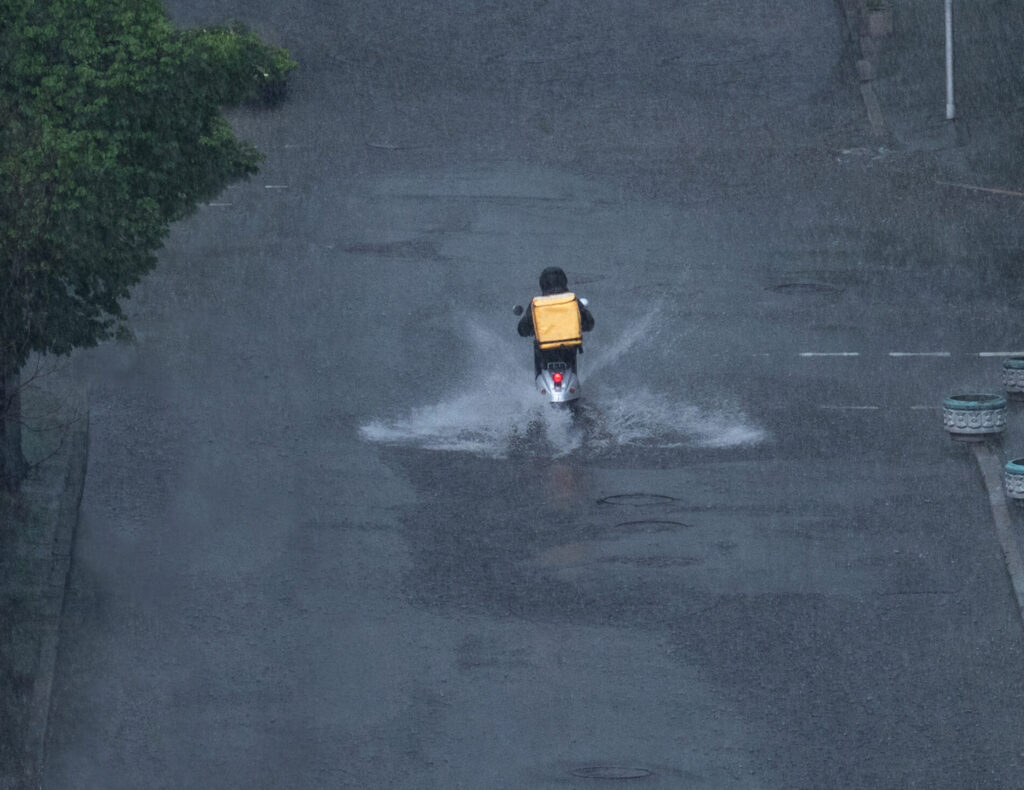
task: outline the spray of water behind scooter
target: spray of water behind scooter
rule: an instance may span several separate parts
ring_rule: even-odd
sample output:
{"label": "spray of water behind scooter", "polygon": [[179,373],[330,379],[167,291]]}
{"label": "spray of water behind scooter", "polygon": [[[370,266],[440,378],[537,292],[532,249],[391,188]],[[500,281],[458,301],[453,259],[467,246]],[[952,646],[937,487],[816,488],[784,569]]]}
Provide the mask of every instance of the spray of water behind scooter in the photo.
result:
{"label": "spray of water behind scooter", "polygon": [[391,419],[377,419],[360,427],[360,436],[366,440],[385,444],[414,446],[430,450],[465,452],[498,458],[517,453],[563,455],[579,449],[583,436],[573,426],[570,412],[551,409],[547,401],[539,397],[531,382],[531,362],[523,352],[523,339],[494,329],[480,320],[471,320],[462,328],[468,347],[466,357],[474,360],[474,365],[461,371],[464,377],[450,394],[436,403],[414,408],[407,415]]}
{"label": "spray of water behind scooter", "polygon": [[367,441],[441,451],[466,452],[499,459],[513,455],[556,457],[573,453],[606,454],[625,448],[670,449],[684,447],[720,448],[758,444],[766,435],[738,408],[727,405],[726,397],[717,397],[712,407],[689,403],[678,395],[652,391],[641,385],[636,371],[650,369],[663,324],[660,309],[655,309],[618,330],[611,342],[606,342],[607,328],[588,345],[578,364],[586,388],[577,417],[568,409],[554,409],[534,388],[531,352],[524,339],[508,332],[507,322],[497,326],[478,318],[462,328],[468,344],[467,356],[476,362],[450,395],[433,404],[416,407],[402,417],[374,420],[360,427],[360,435]]}
{"label": "spray of water behind scooter", "polygon": [[[587,448],[596,452],[612,451],[625,447],[645,447],[655,449],[675,449],[684,447],[721,448],[757,445],[765,439],[767,432],[752,423],[740,407],[732,403],[727,394],[717,394],[712,406],[689,402],[678,394],[654,391],[641,382],[662,378],[658,374],[667,363],[658,352],[667,344],[675,343],[663,313],[664,303],[658,301],[649,312],[626,325],[610,344],[602,346],[588,361],[586,372],[588,381],[593,384],[580,412],[587,426]],[[653,376],[642,375],[652,370]]]}

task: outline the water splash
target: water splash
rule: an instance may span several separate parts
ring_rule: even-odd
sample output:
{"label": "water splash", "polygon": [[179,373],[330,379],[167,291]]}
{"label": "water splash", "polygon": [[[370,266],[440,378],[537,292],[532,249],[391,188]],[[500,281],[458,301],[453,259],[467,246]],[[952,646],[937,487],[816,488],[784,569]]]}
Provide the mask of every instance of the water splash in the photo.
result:
{"label": "water splash", "polygon": [[653,311],[624,330],[615,343],[592,354],[588,352],[581,365],[585,394],[584,407],[578,418],[569,409],[553,408],[535,391],[529,350],[519,338],[500,334],[479,321],[469,326],[469,339],[481,360],[491,360],[491,367],[461,393],[415,409],[404,416],[387,420],[375,420],[360,427],[362,439],[383,444],[411,446],[429,450],[465,452],[495,458],[524,453],[549,457],[575,453],[605,453],[626,447],[669,448],[690,447],[718,448],[757,445],[766,435],[738,409],[727,405],[700,406],[648,391],[618,392],[602,380],[601,371],[647,342],[657,324],[658,311]]}
{"label": "water splash", "polygon": [[765,439],[766,433],[754,424],[737,408],[722,403],[712,408],[679,402],[662,394],[640,391],[616,396],[605,394],[590,407],[596,418],[596,431],[591,440],[592,445],[599,448],[610,448],[626,446],[646,446],[666,449],[680,447],[722,448],[757,445]]}
{"label": "water splash", "polygon": [[468,452],[491,457],[504,457],[515,444],[537,438],[538,431],[546,437],[550,445],[570,452],[579,446],[582,437],[574,433],[571,412],[553,410],[533,389],[530,375],[527,371],[519,381],[493,379],[482,391],[478,389],[434,404],[414,409],[408,416],[386,421],[376,420],[360,427],[360,435],[366,440],[380,443],[417,446],[424,449]]}
{"label": "water splash", "polygon": [[604,369],[618,361],[628,353],[634,353],[645,345],[652,343],[659,321],[663,305],[659,303],[645,315],[624,329],[610,345],[601,347],[596,354],[586,353],[584,357],[588,379],[592,379]]}

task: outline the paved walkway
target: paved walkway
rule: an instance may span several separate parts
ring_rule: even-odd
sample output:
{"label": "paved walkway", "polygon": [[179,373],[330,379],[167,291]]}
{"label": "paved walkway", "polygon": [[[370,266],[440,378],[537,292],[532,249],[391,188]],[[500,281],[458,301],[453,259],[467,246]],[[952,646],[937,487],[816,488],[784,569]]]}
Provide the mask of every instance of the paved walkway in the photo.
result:
{"label": "paved walkway", "polygon": [[946,120],[945,6],[936,0],[901,0],[891,3],[892,34],[871,38],[854,8],[863,0],[843,0],[847,13],[857,27],[855,42],[861,56],[872,65],[868,93],[875,96],[884,122],[884,141],[898,150],[909,153],[929,152],[936,156],[942,176],[968,185],[1008,191],[1024,191],[1020,152],[1024,150],[1024,63],[1019,44],[1024,36],[1024,4],[997,0],[953,0],[954,121]]}
{"label": "paved walkway", "polygon": [[[0,790],[19,790],[38,787],[36,776],[42,758],[64,594],[80,500],[84,483],[88,440],[88,417],[66,422],[67,403],[32,389],[22,399],[27,423],[48,426],[37,434],[29,430],[24,441],[29,460],[38,462],[23,485],[18,500],[0,500]],[[32,409],[41,407],[41,414],[33,416]]]}

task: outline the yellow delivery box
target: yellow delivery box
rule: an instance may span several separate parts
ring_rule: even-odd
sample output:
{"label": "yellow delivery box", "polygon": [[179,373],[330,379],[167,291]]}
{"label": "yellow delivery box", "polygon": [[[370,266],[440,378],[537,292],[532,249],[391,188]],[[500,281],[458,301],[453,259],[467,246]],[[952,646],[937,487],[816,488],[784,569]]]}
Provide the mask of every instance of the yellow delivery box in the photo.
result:
{"label": "yellow delivery box", "polygon": [[573,347],[582,345],[582,336],[580,312],[576,296],[570,292],[534,297],[531,304],[534,331],[540,349],[548,349],[564,347]]}

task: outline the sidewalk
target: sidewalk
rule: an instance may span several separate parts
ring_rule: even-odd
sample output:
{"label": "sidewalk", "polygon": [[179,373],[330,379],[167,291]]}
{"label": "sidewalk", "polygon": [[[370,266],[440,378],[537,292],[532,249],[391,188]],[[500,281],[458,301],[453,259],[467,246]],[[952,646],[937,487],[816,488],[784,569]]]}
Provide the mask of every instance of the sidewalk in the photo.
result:
{"label": "sidewalk", "polygon": [[[944,4],[935,0],[900,0],[890,3],[892,30],[888,35],[871,36],[865,24],[864,0],[841,0],[858,57],[866,112],[878,139],[902,154],[930,156],[936,166],[935,186],[960,190],[964,194],[1018,202],[1024,195],[1024,60],[1019,44],[1024,38],[1024,4],[998,0],[953,0],[954,120],[947,119],[946,34]],[[1024,455],[1024,410],[1019,402],[1011,402],[1006,433],[982,448],[964,445],[972,449],[992,504],[995,532],[999,537],[1009,577],[1018,595],[1023,583],[1020,546],[1024,546],[1024,506],[1003,499],[1002,467],[1006,460]],[[979,390],[1002,394],[1001,366],[994,361],[988,381],[978,381]]]}
{"label": "sidewalk", "polygon": [[39,433],[27,430],[24,441],[29,462],[42,461],[29,475],[17,500],[0,499],[0,790],[27,790],[38,787],[36,776],[43,753],[64,594],[86,470],[88,442],[88,416],[84,405],[72,405],[69,413],[68,402],[50,392],[29,387],[22,400],[26,423],[47,426]]}
{"label": "sidewalk", "polygon": [[910,153],[929,152],[936,157],[941,173],[950,180],[963,180],[985,188],[1024,189],[1024,165],[1019,154],[1024,148],[1024,61],[1018,44],[1024,37],[1024,4],[993,0],[953,0],[953,36],[955,120],[946,120],[946,73],[944,4],[935,0],[900,0],[890,3],[892,33],[880,36],[869,36],[862,9],[865,0],[842,0],[858,55],[869,65],[862,85],[868,104],[873,93],[883,120],[879,137],[896,150]]}

